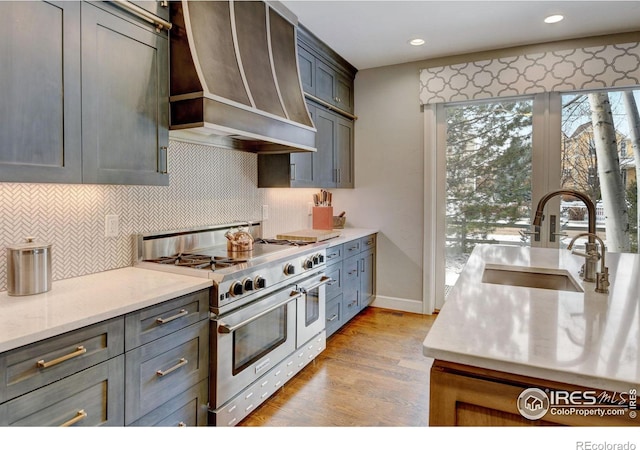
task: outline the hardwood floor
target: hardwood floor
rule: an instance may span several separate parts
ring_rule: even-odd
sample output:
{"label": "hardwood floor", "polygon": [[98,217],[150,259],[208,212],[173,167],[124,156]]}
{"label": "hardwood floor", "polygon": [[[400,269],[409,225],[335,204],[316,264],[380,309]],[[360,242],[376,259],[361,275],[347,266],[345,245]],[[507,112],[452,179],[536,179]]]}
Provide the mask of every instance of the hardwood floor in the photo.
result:
{"label": "hardwood floor", "polygon": [[429,373],[432,361],[422,355],[422,343],[436,316],[429,316],[369,307],[328,339],[326,350],[266,402],[243,421],[238,426],[422,426],[428,425],[429,383]]}

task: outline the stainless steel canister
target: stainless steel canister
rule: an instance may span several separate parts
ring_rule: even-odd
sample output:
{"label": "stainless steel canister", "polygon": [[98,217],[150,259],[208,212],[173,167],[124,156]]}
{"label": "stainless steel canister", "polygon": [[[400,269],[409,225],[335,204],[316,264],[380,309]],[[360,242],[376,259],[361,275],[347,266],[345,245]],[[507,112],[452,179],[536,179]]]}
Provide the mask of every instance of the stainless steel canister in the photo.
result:
{"label": "stainless steel canister", "polygon": [[7,247],[7,287],[8,295],[13,296],[19,296],[37,294],[51,290],[51,244],[42,244],[36,243],[32,237],[26,237],[24,243]]}

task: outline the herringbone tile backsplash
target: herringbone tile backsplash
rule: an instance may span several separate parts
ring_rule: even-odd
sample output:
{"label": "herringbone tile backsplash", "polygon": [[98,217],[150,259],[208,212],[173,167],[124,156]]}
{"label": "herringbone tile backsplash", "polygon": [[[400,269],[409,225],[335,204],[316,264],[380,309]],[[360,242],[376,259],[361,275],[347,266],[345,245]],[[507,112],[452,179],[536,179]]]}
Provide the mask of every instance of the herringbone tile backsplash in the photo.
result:
{"label": "herringbone tile backsplash", "polygon": [[[133,262],[133,236],[139,233],[185,228],[244,220],[260,220],[264,191],[257,188],[257,157],[249,153],[171,141],[169,155],[170,187],[143,186],[0,183],[0,291],[6,290],[6,265],[5,246],[22,242],[25,236],[34,236],[38,242],[52,244],[52,277],[54,281],[127,266]],[[106,238],[104,230],[105,217],[109,214],[119,215],[120,233],[117,238]]]}

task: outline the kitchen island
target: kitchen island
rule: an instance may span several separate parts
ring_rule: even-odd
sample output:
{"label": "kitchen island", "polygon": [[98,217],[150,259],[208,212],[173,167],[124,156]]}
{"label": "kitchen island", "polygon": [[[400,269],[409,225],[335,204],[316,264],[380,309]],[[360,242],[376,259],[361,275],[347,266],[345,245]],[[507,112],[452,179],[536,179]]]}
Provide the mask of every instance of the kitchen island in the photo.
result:
{"label": "kitchen island", "polygon": [[[423,344],[424,355],[435,359],[431,375],[430,425],[504,425],[553,423],[599,425],[639,425],[640,419],[633,418],[635,411],[628,410],[624,416],[603,418],[573,415],[555,416],[547,414],[542,421],[526,419],[517,409],[518,395],[527,388],[536,387],[543,391],[596,392],[614,402],[620,399],[627,404],[640,383],[639,289],[640,279],[640,256],[632,254],[606,254],[606,261],[610,274],[609,294],[595,293],[595,283],[583,283],[578,274],[585,259],[566,250],[487,245],[479,245],[474,250]],[[485,269],[501,270],[507,279],[513,271],[533,271],[564,274],[574,286],[552,289],[499,284],[499,275],[493,281],[486,278]],[[574,400],[584,406],[593,401],[588,396]]]}

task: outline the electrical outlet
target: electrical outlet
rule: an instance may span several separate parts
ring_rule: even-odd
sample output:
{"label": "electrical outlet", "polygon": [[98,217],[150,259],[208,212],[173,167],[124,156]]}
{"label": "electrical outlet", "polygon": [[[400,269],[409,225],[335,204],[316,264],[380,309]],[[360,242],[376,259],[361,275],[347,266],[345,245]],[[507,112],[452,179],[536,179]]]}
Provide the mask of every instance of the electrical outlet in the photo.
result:
{"label": "electrical outlet", "polygon": [[264,220],[268,220],[269,218],[269,210],[268,205],[262,205],[262,219]]}
{"label": "electrical outlet", "polygon": [[311,216],[313,212],[313,204],[312,202],[308,202],[307,205],[307,212],[308,216]]}
{"label": "electrical outlet", "polygon": [[105,237],[117,237],[119,233],[119,215],[106,215],[105,220]]}

